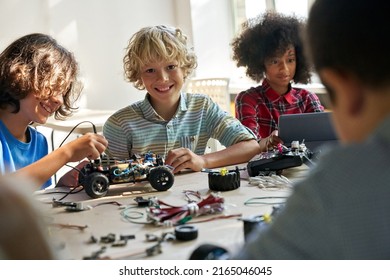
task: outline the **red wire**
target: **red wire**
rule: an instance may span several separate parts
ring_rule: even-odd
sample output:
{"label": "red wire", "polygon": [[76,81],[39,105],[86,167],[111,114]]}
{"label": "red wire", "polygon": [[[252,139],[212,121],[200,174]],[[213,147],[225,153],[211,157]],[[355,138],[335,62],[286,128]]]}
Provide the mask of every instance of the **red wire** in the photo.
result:
{"label": "red wire", "polygon": [[[223,197],[219,197],[211,194],[209,196],[197,203],[197,207],[194,207],[194,203],[178,207],[170,205],[162,201],[158,200],[159,205],[154,207],[149,207],[148,212],[148,217],[154,221],[158,223],[163,223],[169,220],[174,226],[179,221],[187,217],[194,216],[202,215],[208,213],[221,212],[224,201]],[[197,211],[193,211],[191,210],[198,207]],[[167,206],[163,208],[160,205]]]}

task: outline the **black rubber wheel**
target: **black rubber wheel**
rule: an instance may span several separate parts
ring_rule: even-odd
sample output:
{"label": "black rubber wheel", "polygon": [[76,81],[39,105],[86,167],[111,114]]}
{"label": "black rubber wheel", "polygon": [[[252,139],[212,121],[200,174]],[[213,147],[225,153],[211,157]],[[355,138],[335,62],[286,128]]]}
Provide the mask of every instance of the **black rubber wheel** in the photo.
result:
{"label": "black rubber wheel", "polygon": [[222,175],[218,172],[212,172],[208,174],[209,184],[209,186],[210,190],[215,191],[229,191],[234,190],[240,187],[240,175],[239,171],[233,170],[235,171],[229,171],[227,175]]}
{"label": "black rubber wheel", "polygon": [[229,252],[225,249],[219,246],[214,245],[210,244],[205,244],[201,245],[193,251],[189,259],[190,260],[224,260],[229,259]]}
{"label": "black rubber wheel", "polygon": [[87,176],[83,185],[86,193],[92,198],[99,198],[104,196],[107,194],[109,186],[109,181],[107,177],[103,174],[102,173],[94,172]]}
{"label": "black rubber wheel", "polygon": [[180,225],[175,228],[175,236],[177,240],[184,241],[188,241],[196,239],[198,236],[198,230],[195,226],[189,225]]}
{"label": "black rubber wheel", "polygon": [[174,182],[174,175],[171,170],[167,167],[163,166],[159,166],[151,169],[149,174],[148,179],[152,187],[158,191],[165,191],[172,187],[172,186]]}

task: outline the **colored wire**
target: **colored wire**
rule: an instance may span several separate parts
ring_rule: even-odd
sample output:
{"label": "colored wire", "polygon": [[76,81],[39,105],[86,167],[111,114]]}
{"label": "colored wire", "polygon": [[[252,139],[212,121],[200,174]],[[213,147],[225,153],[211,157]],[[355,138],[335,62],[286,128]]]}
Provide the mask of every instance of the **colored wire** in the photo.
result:
{"label": "colored wire", "polygon": [[[183,190],[183,192],[186,198],[187,202],[196,202],[201,200],[202,199],[201,194],[197,191],[187,190]],[[197,200],[192,200],[190,196],[194,196]]]}
{"label": "colored wire", "polygon": [[82,231],[83,230],[89,227],[86,225],[82,226],[73,224],[67,224],[57,223],[53,223],[49,225],[58,227],[62,228],[71,229],[77,229]]}
{"label": "colored wire", "polygon": [[138,208],[140,208],[136,206],[130,206],[121,211],[121,213],[120,213],[122,217],[125,221],[137,224],[151,224],[151,221],[147,222],[148,221],[141,222],[135,220],[138,220],[144,217],[145,215],[143,212],[134,210],[132,209]]}
{"label": "colored wire", "polygon": [[197,203],[193,202],[183,206],[173,206],[159,200],[157,202],[154,206],[147,208],[147,219],[158,225],[162,225],[171,226],[177,225],[184,224],[188,221],[194,217],[202,215],[209,214],[221,213],[224,208],[224,200],[223,198],[213,194],[209,195],[209,196]]}
{"label": "colored wire", "polygon": [[275,196],[270,196],[266,197],[257,197],[251,198],[244,202],[244,205],[267,205],[284,204],[285,202],[286,201],[278,202],[272,202],[262,201],[264,200],[277,199],[281,199],[285,200],[289,197]]}
{"label": "colored wire", "polygon": [[191,224],[207,222],[220,219],[225,219],[238,217],[242,217],[242,214],[234,214],[230,215],[222,215],[205,219],[195,221],[193,220],[187,222],[187,224]]}

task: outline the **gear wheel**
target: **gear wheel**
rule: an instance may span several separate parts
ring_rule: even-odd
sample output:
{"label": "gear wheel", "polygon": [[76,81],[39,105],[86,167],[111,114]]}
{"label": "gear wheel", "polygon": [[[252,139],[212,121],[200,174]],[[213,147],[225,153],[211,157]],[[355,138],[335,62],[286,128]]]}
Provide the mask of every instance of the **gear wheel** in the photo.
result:
{"label": "gear wheel", "polygon": [[210,190],[215,191],[223,191],[221,192],[234,190],[240,187],[240,173],[238,168],[237,166],[235,170],[229,170],[223,169],[219,172],[210,172],[208,175],[209,182],[209,186]]}

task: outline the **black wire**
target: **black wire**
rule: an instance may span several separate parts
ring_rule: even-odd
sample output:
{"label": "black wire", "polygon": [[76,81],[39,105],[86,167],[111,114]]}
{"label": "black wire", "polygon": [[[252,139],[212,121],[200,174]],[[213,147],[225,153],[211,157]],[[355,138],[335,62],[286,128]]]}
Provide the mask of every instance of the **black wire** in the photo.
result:
{"label": "black wire", "polygon": [[[62,200],[70,194],[75,194],[80,192],[85,189],[84,188],[83,186],[79,186],[74,188],[69,191],[62,191],[58,192],[60,191],[47,192],[43,193],[46,195],[47,194],[65,194],[65,196],[64,196],[57,200],[57,201],[61,201]],[[77,188],[82,187],[79,189]],[[77,191],[77,192],[75,191],[76,189]]]}
{"label": "black wire", "polygon": [[[72,189],[68,192],[47,192],[46,194],[64,194],[66,195],[59,199],[57,200],[60,201],[66,197],[70,194],[74,193],[74,194],[82,191],[85,188],[81,185],[77,185],[79,186],[72,187]],[[81,170],[73,166],[67,164],[65,165],[77,171],[81,174],[83,174]],[[74,192],[78,187],[82,187],[81,189],[76,192]]]}
{"label": "black wire", "polygon": [[74,166],[68,165],[70,164],[65,164],[65,166],[69,167],[77,171],[79,172],[77,173],[80,173],[84,175],[86,175],[81,172],[83,171]]}
{"label": "black wire", "polygon": [[60,201],[67,197],[68,195],[78,193],[84,190],[84,188],[85,187],[81,186],[82,188],[76,191],[78,192],[75,192],[75,190],[79,187],[75,188],[71,189],[71,190],[64,195],[64,196],[57,200]]}
{"label": "black wire", "polygon": [[[68,134],[63,140],[59,146],[60,148],[63,144],[73,132],[78,126],[84,123],[89,123],[92,125],[93,131],[96,135],[97,131],[95,124],[90,121],[82,121],[72,128],[70,132]],[[57,200],[60,201],[62,200],[69,195],[73,193],[77,193],[83,190],[84,188],[85,187],[81,186],[82,188],[76,192],[74,192],[76,189],[80,187],[80,185],[72,189],[68,192],[60,192],[66,194],[61,198]],[[82,173],[81,170],[75,167],[66,164],[66,166],[70,167],[76,170],[80,173]],[[59,193],[57,192],[52,192],[55,193]]]}
{"label": "black wire", "polygon": [[59,146],[60,148],[63,144],[76,128],[80,125],[84,123],[90,123],[92,125],[93,131],[96,135],[97,132],[95,124],[90,121],[82,121],[72,128],[72,129],[64,139]]}

